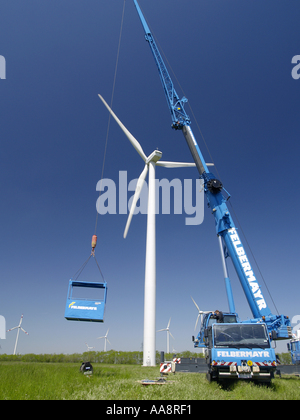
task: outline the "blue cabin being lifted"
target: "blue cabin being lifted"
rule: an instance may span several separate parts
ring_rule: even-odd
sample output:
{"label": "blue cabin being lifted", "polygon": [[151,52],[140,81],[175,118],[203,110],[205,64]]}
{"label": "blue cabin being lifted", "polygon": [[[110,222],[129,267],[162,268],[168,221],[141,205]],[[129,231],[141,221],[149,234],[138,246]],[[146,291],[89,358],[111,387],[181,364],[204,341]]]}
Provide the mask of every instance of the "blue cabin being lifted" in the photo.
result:
{"label": "blue cabin being lifted", "polygon": [[[95,282],[79,281],[70,279],[69,283],[67,299],[65,310],[65,317],[67,320],[97,322],[104,322],[104,317],[107,293],[107,282]],[[81,293],[88,291],[88,297],[78,297],[74,296],[74,287],[77,293],[80,288]],[[89,294],[92,289],[98,289],[93,291],[94,299]]]}

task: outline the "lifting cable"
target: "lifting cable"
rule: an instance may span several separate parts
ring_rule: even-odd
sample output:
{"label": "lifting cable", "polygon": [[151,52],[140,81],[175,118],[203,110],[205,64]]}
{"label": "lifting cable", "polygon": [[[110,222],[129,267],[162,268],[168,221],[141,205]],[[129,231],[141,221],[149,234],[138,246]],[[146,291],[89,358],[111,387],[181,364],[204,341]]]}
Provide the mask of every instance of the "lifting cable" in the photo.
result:
{"label": "lifting cable", "polygon": [[[117,53],[117,57],[116,61],[114,77],[113,83],[112,94],[110,104],[110,108],[112,109],[113,100],[115,87],[117,72],[119,58],[121,41],[123,24],[125,8],[125,1],[127,0],[124,0],[121,22],[121,23]],[[107,146],[109,134],[111,115],[109,112],[106,138],[105,147],[103,160],[101,177],[100,180],[99,199],[101,194],[101,189],[104,171],[106,154],[107,150]],[[94,235],[96,235],[98,220],[98,212],[96,209],[96,218]]]}
{"label": "lifting cable", "polygon": [[[97,238],[96,234],[98,221],[98,212],[96,208],[96,218],[94,234],[92,237],[92,244],[91,242],[92,250],[90,255],[87,259],[82,265],[76,272],[73,277],[77,280],[89,261],[92,256],[94,259],[104,282],[104,277],[101,270],[98,262],[95,256],[95,249],[97,242]],[[120,51],[123,23],[124,19],[125,5],[125,0],[124,0],[121,23],[119,39],[117,51],[117,56],[114,75],[112,93],[110,104],[111,109],[112,107],[114,94],[117,72],[118,64]],[[101,186],[103,178],[107,148],[109,133],[111,114],[109,114],[106,137],[102,167],[100,182],[99,199],[101,194]]]}
{"label": "lifting cable", "polygon": [[104,282],[104,277],[101,270],[97,260],[94,253],[93,254],[93,250],[92,252],[85,262],[82,265],[75,273],[72,278],[75,278],[73,279],[77,280],[84,269],[92,256],[94,257],[95,261],[100,273],[103,280]]}

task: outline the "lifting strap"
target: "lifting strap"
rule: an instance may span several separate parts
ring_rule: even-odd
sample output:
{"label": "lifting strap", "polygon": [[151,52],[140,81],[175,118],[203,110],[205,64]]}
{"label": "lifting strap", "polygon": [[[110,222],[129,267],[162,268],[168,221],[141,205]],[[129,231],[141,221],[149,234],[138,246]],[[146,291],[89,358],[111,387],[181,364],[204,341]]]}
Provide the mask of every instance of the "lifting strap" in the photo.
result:
{"label": "lifting strap", "polygon": [[82,265],[75,273],[72,278],[74,278],[74,280],[77,280],[88,263],[91,258],[92,257],[93,257],[95,261],[101,276],[104,282],[104,277],[101,270],[98,262],[96,258],[94,253],[92,252],[85,262]]}

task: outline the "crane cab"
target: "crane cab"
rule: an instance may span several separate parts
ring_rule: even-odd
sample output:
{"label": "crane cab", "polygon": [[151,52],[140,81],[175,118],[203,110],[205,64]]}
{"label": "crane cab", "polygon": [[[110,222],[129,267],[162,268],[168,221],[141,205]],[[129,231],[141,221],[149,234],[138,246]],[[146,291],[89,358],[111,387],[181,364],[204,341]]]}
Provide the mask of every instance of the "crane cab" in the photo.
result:
{"label": "crane cab", "polygon": [[[192,335],[192,340],[194,343],[194,347],[202,348],[206,348],[205,341],[205,335],[209,328],[211,329],[212,325],[219,322],[218,321],[212,312],[208,312],[210,313],[206,313],[203,319],[202,324],[200,328],[200,332],[198,334],[196,338]],[[227,313],[223,312],[223,319],[222,323],[236,323],[238,322],[236,313]]]}
{"label": "crane cab", "polygon": [[67,320],[96,322],[103,322],[104,320],[105,309],[107,293],[107,282],[95,282],[79,281],[70,279],[69,283],[67,299],[65,310],[65,317]]}
{"label": "crane cab", "polygon": [[[204,328],[207,328],[213,325],[214,323],[218,323],[217,319],[216,318],[213,313],[209,313],[207,317],[204,320],[203,324]],[[234,313],[223,313],[223,319],[222,323],[237,323],[237,315]]]}

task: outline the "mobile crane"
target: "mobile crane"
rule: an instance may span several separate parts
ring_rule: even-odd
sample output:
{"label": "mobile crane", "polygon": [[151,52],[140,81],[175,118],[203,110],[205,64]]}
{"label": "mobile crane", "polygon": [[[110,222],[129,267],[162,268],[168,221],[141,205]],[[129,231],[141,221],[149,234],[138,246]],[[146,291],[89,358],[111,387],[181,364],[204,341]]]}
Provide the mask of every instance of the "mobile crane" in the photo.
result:
{"label": "mobile crane", "polygon": [[145,33],[145,38],[151,49],[157,67],[172,119],[172,128],[182,131],[196,165],[199,174],[204,183],[204,190],[209,207],[214,217],[216,232],[221,246],[226,248],[234,266],[254,318],[246,321],[240,321],[235,311],[233,297],[229,279],[224,268],[225,281],[230,313],[224,315],[224,322],[217,323],[212,312],[205,315],[199,334],[194,341],[194,347],[205,347],[208,370],[208,379],[236,378],[253,379],[264,381],[269,381],[273,375],[276,368],[275,354],[270,341],[292,338],[292,330],[290,320],[288,316],[273,314],[267,304],[245,251],[230,213],[226,204],[227,200],[223,193],[224,189],[222,182],[209,171],[191,128],[191,121],[184,108],[187,100],[184,96],[181,100],[174,88],[173,83],[151,32],[137,1],[133,0]]}

